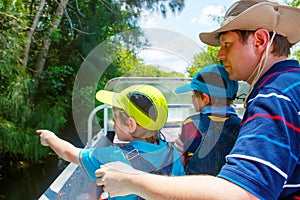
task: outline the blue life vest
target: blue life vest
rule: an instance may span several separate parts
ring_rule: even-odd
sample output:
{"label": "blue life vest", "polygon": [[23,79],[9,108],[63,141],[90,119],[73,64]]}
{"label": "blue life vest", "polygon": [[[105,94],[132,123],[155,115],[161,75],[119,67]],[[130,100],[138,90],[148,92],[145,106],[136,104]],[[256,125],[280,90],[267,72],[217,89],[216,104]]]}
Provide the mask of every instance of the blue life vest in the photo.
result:
{"label": "blue life vest", "polygon": [[205,114],[200,113],[200,115],[193,115],[191,118],[194,124],[202,135],[202,138],[200,144],[196,150],[193,155],[189,160],[186,166],[186,173],[190,175],[193,174],[202,174],[217,175],[222,167],[225,163],[225,156],[229,154],[229,153],[233,147],[240,129],[239,123],[240,125],[241,119],[236,115],[230,115],[228,119],[223,122],[214,122]]}
{"label": "blue life vest", "polygon": [[120,146],[127,158],[130,162],[132,167],[141,171],[142,171],[155,174],[164,175],[172,175],[174,156],[173,151],[174,153],[174,148],[171,144],[167,144],[168,152],[164,160],[159,168],[157,168],[143,157],[141,154],[146,152],[139,152],[139,151],[135,149],[133,145],[129,143],[130,144],[128,144],[124,146]]}
{"label": "blue life vest", "polygon": [[[157,168],[143,157],[141,154],[146,152],[141,152],[136,149],[131,143],[128,144],[124,146],[120,146],[127,158],[130,162],[132,167],[141,171],[142,171],[154,174],[163,175],[172,175],[173,164],[174,158],[174,147],[168,143],[167,145],[168,151],[168,152],[164,160],[159,168]],[[138,197],[139,200],[145,200],[141,197]]]}

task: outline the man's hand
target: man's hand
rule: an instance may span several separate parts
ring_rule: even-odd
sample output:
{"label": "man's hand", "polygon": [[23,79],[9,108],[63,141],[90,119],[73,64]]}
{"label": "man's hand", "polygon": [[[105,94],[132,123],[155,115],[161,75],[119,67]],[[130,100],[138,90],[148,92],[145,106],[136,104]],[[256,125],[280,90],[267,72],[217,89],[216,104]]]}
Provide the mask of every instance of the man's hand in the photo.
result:
{"label": "man's hand", "polygon": [[104,165],[101,165],[100,169],[96,170],[95,175],[99,178],[95,181],[99,186],[103,185],[103,189],[105,192],[109,192],[110,197],[129,195],[131,190],[131,187],[135,187],[132,185],[132,181],[136,175],[146,174],[145,173],[138,170],[133,169],[132,167],[124,163],[120,162],[112,162]]}

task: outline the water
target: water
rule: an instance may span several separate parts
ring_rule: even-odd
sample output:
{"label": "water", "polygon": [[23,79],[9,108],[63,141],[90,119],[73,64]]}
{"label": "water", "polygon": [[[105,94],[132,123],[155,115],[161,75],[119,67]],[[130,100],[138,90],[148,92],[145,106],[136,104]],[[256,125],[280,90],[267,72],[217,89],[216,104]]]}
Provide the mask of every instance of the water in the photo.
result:
{"label": "water", "polygon": [[46,159],[43,163],[28,166],[21,162],[16,163],[12,163],[8,165],[0,165],[3,167],[0,171],[0,200],[4,199],[7,200],[31,200],[38,199],[49,186],[55,179],[63,169],[61,166],[57,156],[54,155]]}
{"label": "water", "polygon": [[[35,200],[39,198],[46,190],[67,165],[68,163],[58,158],[54,153],[42,162],[31,166],[27,166],[26,163],[19,162],[17,163],[12,163],[11,159],[8,156],[3,159],[1,154],[0,165],[0,200]],[[77,134],[73,123],[70,123],[63,129],[61,137],[66,140],[78,147],[82,147],[83,146]]]}

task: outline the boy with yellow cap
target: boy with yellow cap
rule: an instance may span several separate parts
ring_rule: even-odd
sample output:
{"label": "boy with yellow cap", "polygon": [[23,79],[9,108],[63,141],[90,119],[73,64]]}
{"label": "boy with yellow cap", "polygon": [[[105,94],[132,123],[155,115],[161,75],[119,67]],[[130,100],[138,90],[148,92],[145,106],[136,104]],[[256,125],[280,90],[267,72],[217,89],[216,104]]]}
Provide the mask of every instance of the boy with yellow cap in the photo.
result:
{"label": "boy with yellow cap", "polygon": [[[155,87],[148,85],[133,85],[123,90],[119,93],[101,90],[96,94],[96,99],[113,107],[114,115],[113,119],[115,132],[119,139],[130,142],[124,146],[112,146],[89,149],[82,149],[74,147],[72,144],[59,138],[53,133],[47,130],[36,130],[40,136],[41,144],[45,146],[49,146],[61,157],[65,160],[82,166],[86,173],[92,180],[96,180],[95,171],[103,164],[114,161],[120,161],[130,165],[137,169],[151,173],[176,176],[186,175],[179,158],[179,154],[175,147],[163,140],[160,136],[160,130],[166,123],[168,115],[168,108],[166,100],[163,94]],[[114,199],[139,199],[138,195],[126,195],[128,196],[113,198]]]}

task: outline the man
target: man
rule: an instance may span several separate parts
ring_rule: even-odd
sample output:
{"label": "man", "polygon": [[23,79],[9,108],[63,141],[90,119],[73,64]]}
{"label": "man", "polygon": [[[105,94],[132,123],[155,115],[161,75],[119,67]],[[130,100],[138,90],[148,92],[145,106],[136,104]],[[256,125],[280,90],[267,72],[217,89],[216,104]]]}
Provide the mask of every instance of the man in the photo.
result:
{"label": "man", "polygon": [[126,173],[116,169],[123,169],[116,163],[101,167],[95,174],[102,177],[97,180],[99,185],[104,185],[104,190],[109,192],[112,196],[121,194],[136,193],[148,199],[299,199],[300,183],[300,102],[298,98],[300,91],[300,70],[299,63],[294,60],[287,60],[290,47],[300,41],[300,9],[282,5],[274,2],[254,0],[242,0],[233,4],[226,13],[223,23],[220,28],[212,32],[200,34],[200,40],[209,45],[221,46],[217,59],[222,60],[226,69],[229,73],[231,79],[247,81],[250,85],[250,90],[246,102],[246,109],[239,135],[231,153],[227,156],[227,160],[217,177],[209,176],[163,177],[139,172],[132,169],[125,169]]}

